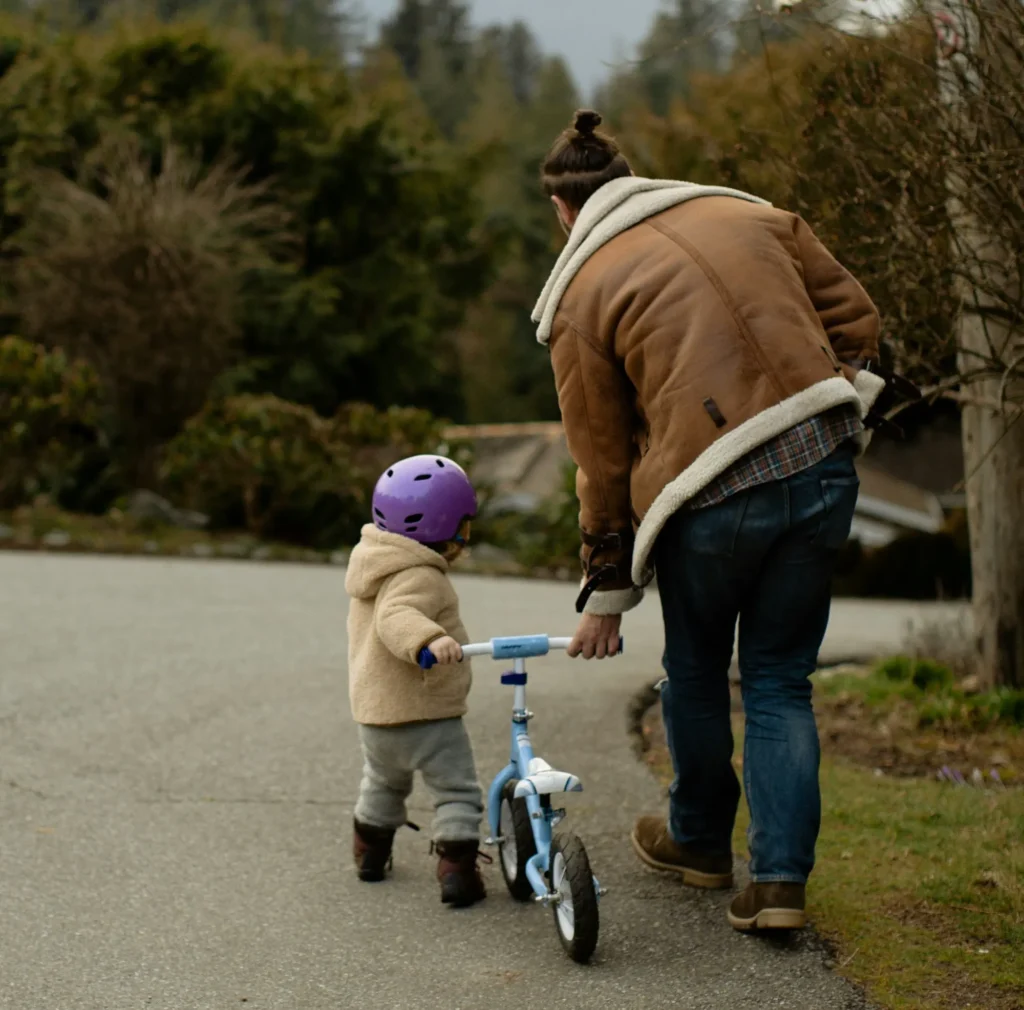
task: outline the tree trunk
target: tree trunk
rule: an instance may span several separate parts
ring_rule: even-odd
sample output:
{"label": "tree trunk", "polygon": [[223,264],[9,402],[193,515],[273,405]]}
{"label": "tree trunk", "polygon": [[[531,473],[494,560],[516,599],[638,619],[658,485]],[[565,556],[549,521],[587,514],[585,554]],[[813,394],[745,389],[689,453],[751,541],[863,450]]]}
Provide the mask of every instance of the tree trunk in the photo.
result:
{"label": "tree trunk", "polygon": [[[972,570],[974,624],[980,660],[979,679],[985,686],[1012,686],[1024,689],[1024,418],[979,405],[968,404],[963,408],[962,426]],[[978,317],[964,312],[961,323],[961,347],[968,353],[986,339],[984,326]],[[999,381],[989,380],[971,385],[971,395],[994,404],[999,400]]]}
{"label": "tree trunk", "polygon": [[[984,221],[993,208],[976,191],[954,157],[948,179],[949,209],[958,251],[962,309],[958,327],[960,374],[967,374],[984,362],[995,376],[970,383],[961,417],[971,555],[974,623],[977,644],[979,681],[986,687],[1009,686],[1024,688],[1024,419],[1020,363],[1024,358],[1024,335],[1005,307],[1020,305],[1020,281],[1005,250]],[[981,46],[994,44],[984,34],[985,22],[998,6],[985,0],[953,0],[947,5],[933,5],[939,37],[938,55],[942,98],[949,112],[954,154],[962,157],[984,146],[986,154],[996,140],[976,118],[979,108],[978,93],[988,75],[977,75],[973,61],[981,55]]]}

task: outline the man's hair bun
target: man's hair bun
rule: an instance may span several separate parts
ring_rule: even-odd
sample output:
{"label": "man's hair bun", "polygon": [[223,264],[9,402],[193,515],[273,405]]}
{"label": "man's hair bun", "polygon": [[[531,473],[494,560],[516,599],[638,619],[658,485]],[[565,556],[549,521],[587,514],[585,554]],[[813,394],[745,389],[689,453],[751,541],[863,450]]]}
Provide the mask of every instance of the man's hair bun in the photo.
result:
{"label": "man's hair bun", "polygon": [[576,111],[569,126],[561,132],[542,164],[542,183],[548,195],[558,197],[577,212],[600,187],[614,179],[632,176],[631,166],[621,153],[614,139],[603,132],[596,132],[603,120],[601,114],[591,109],[581,109]]}
{"label": "man's hair bun", "polygon": [[593,135],[598,126],[600,126],[603,120],[601,115],[597,112],[592,110],[578,110],[575,115],[574,128],[581,137],[588,137]]}

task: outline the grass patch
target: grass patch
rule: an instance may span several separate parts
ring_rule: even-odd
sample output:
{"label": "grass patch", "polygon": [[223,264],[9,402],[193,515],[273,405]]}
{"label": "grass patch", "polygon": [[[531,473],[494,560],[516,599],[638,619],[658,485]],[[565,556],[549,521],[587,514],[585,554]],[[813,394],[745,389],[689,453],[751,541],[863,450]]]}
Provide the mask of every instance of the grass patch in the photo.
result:
{"label": "grass patch", "polygon": [[875,998],[894,1008],[959,1007],[1020,1008],[1024,992],[1024,793],[1019,790],[987,791],[964,789],[928,780],[882,778],[828,759],[822,767],[823,825],[818,851],[819,863],[810,887],[811,914],[818,929],[839,942],[844,973],[865,985]]}
{"label": "grass patch", "polygon": [[931,726],[953,730],[985,730],[995,726],[1024,727],[1024,691],[1006,688],[981,692],[969,689],[965,682],[958,682],[950,668],[933,660],[896,656],[880,662],[867,676],[842,675],[819,682],[819,688],[826,698],[847,695],[855,696],[870,708],[892,711],[901,705],[910,706],[916,714],[917,726]]}
{"label": "grass patch", "polygon": [[[825,753],[822,764],[823,822],[818,848],[818,864],[808,889],[809,913],[815,928],[837,945],[839,971],[865,987],[875,1001],[893,1010],[978,1007],[988,1010],[1019,1010],[1024,1000],[1024,790],[959,788],[929,779],[881,777]],[[666,786],[671,778],[671,766],[657,707],[645,718],[646,759]],[[747,809],[742,804],[734,842],[736,852],[746,854]],[[736,720],[737,738],[742,739],[742,719]]]}

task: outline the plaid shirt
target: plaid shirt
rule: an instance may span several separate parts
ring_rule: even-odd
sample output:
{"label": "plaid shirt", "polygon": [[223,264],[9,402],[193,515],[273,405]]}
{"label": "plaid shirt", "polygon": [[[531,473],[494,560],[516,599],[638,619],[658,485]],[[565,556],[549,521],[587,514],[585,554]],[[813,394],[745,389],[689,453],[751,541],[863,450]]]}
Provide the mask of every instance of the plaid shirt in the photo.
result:
{"label": "plaid shirt", "polygon": [[688,508],[697,509],[714,505],[739,492],[758,485],[783,479],[810,467],[826,458],[843,442],[864,430],[857,409],[850,405],[840,405],[798,424],[753,450],[722,473],[687,503]]}

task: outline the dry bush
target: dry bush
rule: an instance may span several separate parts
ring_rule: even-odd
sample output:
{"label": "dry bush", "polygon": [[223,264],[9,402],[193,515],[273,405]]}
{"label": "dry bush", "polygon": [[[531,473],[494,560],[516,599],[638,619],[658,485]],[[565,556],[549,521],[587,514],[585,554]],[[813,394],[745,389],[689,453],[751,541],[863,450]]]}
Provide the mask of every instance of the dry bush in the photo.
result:
{"label": "dry bush", "polygon": [[971,619],[968,614],[959,614],[908,628],[903,648],[905,653],[913,659],[934,661],[951,670],[958,681],[963,681],[977,672],[977,653]]}
{"label": "dry bush", "polygon": [[239,302],[247,275],[265,262],[268,252],[289,242],[287,214],[271,200],[266,186],[246,186],[241,172],[222,161],[207,170],[167,140],[153,157],[134,136],[111,135],[91,156],[75,182],[51,171],[36,176],[34,205],[15,243],[20,256],[14,271],[14,307],[28,336],[91,361],[101,377],[114,413],[115,432],[128,475],[138,484],[151,481],[156,449],[203,405],[212,380],[223,370],[238,336]]}
{"label": "dry bush", "polygon": [[[817,116],[803,124],[804,164],[792,166],[802,176],[794,188],[795,203],[824,214],[826,231],[859,267],[855,237],[863,249],[867,277],[876,279],[900,365],[927,383],[932,395],[985,404],[1013,423],[1024,409],[1024,43],[1024,5],[1018,0],[955,0],[940,10],[932,0],[911,0],[897,23],[880,26],[870,37],[829,29],[816,41],[819,65],[833,64],[816,82]],[[832,159],[833,173],[814,161],[814,149]],[[974,324],[983,332],[980,341],[970,334]]]}

